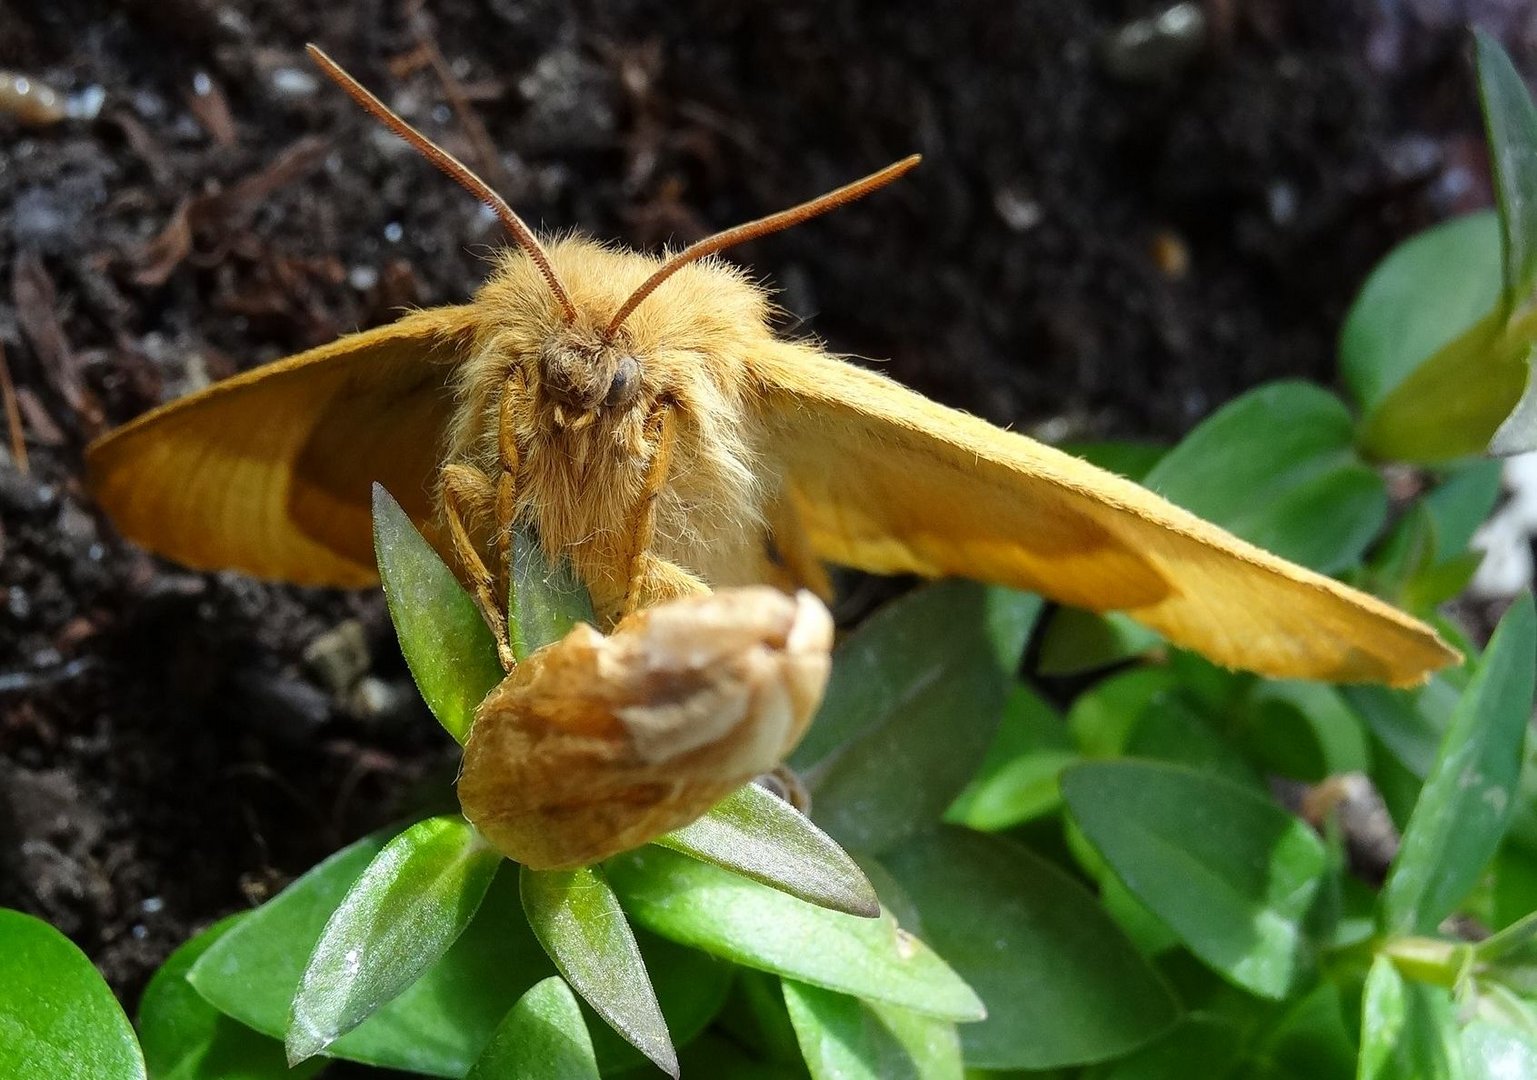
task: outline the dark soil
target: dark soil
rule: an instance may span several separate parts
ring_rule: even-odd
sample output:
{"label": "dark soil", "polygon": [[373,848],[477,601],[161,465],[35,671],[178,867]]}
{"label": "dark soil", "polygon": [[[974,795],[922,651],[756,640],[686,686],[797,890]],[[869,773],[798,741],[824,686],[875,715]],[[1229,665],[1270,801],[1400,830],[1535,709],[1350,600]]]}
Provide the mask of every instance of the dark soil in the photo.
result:
{"label": "dark soil", "polygon": [[[758,4],[449,0],[330,4],[202,0],[0,0],[0,66],[68,91],[105,90],[100,117],[32,128],[0,115],[0,337],[19,396],[29,469],[0,452],[0,903],[40,914],[79,941],[130,1004],[166,953],[217,916],[257,903],[340,843],[450,789],[448,743],[415,701],[377,596],[320,593],[181,571],[122,544],[83,494],[80,451],[91,437],[155,404],[235,371],[389,318],[402,305],[461,301],[478,283],[498,231],[464,194],[388,138],[305,62],[302,43],[317,40],[401,111],[484,173],[530,219],[646,245],[693,238],[820,192],[917,149],[927,158],[919,173],[862,204],[735,253],[781,289],[785,308],[839,351],[890,359],[889,371],[942,401],[1049,435],[1175,436],[1244,388],[1288,374],[1330,381],[1340,316],[1373,262],[1410,231],[1489,199],[1463,24],[1477,19],[1528,58],[1534,20],[1518,0],[1211,0],[1194,55],[1136,83],[1109,74],[1103,42],[1150,3],[970,0],[948,5],[812,0]],[[456,117],[456,101],[487,130],[481,140]]]}

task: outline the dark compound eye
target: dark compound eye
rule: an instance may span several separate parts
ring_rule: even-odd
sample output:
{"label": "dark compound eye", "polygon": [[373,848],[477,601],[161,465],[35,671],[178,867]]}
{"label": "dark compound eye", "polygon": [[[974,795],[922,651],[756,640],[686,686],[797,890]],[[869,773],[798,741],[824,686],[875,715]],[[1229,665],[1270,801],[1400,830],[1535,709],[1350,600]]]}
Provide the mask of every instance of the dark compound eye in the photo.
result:
{"label": "dark compound eye", "polygon": [[611,407],[622,405],[630,401],[639,389],[641,372],[639,363],[633,356],[625,355],[619,359],[609,388],[605,398],[605,405]]}

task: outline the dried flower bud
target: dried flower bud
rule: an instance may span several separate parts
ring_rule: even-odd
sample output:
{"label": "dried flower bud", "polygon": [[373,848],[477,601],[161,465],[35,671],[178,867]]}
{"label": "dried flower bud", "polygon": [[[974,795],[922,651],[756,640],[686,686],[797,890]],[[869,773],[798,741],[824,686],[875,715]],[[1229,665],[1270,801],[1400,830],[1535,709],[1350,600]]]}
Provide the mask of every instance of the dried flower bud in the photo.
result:
{"label": "dried flower bud", "polygon": [[808,592],[791,597],[765,586],[724,590],[657,606],[625,619],[606,637],[584,623],[519,665],[479,707],[466,748],[458,795],[465,814],[506,856],[537,870],[586,865],[638,845],[692,821],[733,790],[773,767],[797,744],[820,702],[830,668],[832,621],[825,607]]}

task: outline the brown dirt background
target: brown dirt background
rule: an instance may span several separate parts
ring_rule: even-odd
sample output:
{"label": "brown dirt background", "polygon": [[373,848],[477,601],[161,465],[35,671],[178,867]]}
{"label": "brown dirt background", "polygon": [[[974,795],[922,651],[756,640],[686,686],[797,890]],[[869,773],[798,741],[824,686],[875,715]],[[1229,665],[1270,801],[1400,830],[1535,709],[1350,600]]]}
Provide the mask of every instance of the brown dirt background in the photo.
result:
{"label": "brown dirt background", "polygon": [[[945,5],[864,0],[782,0],[769,4],[484,0],[222,3],[211,0],[0,0],[0,67],[67,91],[104,90],[99,118],[31,128],[0,114],[0,336],[20,398],[30,471],[0,451],[0,902],[50,919],[92,955],[131,1008],[156,963],[214,917],[257,903],[339,844],[421,802],[448,798],[452,756],[413,695],[377,596],[313,592],[179,570],[123,545],[83,495],[80,450],[95,433],[212,379],[390,318],[401,305],[461,301],[477,285],[498,232],[466,196],[390,140],[305,63],[302,44],[317,40],[415,123],[485,172],[530,220],[645,245],[688,240],[822,191],[916,150],[927,158],[916,175],[866,202],[734,253],[778,288],[794,322],[948,403],[1049,436],[1176,437],[1221,403],[1262,381],[1293,374],[1330,382],[1340,317],[1369,268],[1398,238],[1490,198],[1464,27],[1474,20],[1501,37],[1524,64],[1537,37],[1534,5],[1513,0],[1209,0],[1197,54],[1146,83],[1109,75],[1104,42],[1153,3],[967,0]],[[454,97],[484,124],[489,142],[467,137]]]}

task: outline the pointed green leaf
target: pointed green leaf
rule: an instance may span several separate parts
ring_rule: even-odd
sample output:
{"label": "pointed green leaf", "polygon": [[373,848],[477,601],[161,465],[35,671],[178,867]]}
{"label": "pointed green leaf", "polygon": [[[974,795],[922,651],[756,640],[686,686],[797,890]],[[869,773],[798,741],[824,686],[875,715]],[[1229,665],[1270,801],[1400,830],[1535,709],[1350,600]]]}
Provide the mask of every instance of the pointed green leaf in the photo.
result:
{"label": "pointed green leaf", "polygon": [[566,559],[553,566],[535,537],[528,530],[519,529],[514,533],[512,587],[509,603],[509,633],[514,654],[520,660],[525,659],[535,651],[562,638],[578,623],[597,624],[589,594]]}
{"label": "pointed green leaf", "polygon": [[1474,30],[1479,88],[1500,215],[1504,297],[1508,310],[1525,301],[1537,276],[1537,107],[1523,79],[1498,41],[1484,30]]}
{"label": "pointed green leaf", "polygon": [[1282,998],[1312,954],[1302,924],[1327,868],[1324,845],[1309,828],[1254,791],[1177,766],[1129,761],[1085,763],[1068,770],[1062,777],[1063,794],[1076,822],[1124,884],[1199,957],[1236,984],[1264,997]]}
{"label": "pointed green leaf", "polygon": [[983,998],[988,1018],[959,1031],[968,1065],[992,1068],[1046,1068],[1104,1060],[1127,1052],[1158,1036],[1177,1019],[1177,1004],[1160,978],[1079,883],[1028,850],[1003,838],[947,827],[910,840],[886,853],[881,860],[917,908],[927,940]]}
{"label": "pointed green leaf", "polygon": [[1529,348],[1526,357],[1526,377],[1521,393],[1511,410],[1492,435],[1488,449],[1489,454],[1507,457],[1529,452],[1537,448],[1537,348]]}
{"label": "pointed green leaf", "polygon": [[657,840],[658,844],[734,872],[817,905],[862,917],[876,917],[880,910],[875,891],[855,861],[813,823],[780,798],[756,784],[748,784],[726,798],[702,818]]}
{"label": "pointed green leaf", "polygon": [[373,486],[374,546],[383,588],[402,651],[420,692],[431,711],[448,733],[461,743],[466,739],[477,706],[504,677],[493,637],[473,600],[464,592],[451,571],[413,525],[408,515],[381,485]]}
{"label": "pointed green leaf", "polygon": [[1522,312],[1508,326],[1498,308],[1416,368],[1363,419],[1358,443],[1377,459],[1435,464],[1484,452],[1488,442],[1519,401],[1527,380],[1527,358],[1537,326],[1537,311]]}
{"label": "pointed green leaf", "polygon": [[1474,676],[1459,701],[1434,764],[1404,834],[1402,844],[1382,893],[1383,922],[1387,928],[1408,933],[1429,933],[1468,893],[1494,854],[1511,819],[1533,698],[1534,661],[1537,650],[1537,616],[1530,593],[1520,596],[1504,616]]}
{"label": "pointed green leaf", "polygon": [[591,867],[565,871],[538,871],[523,867],[520,874],[520,893],[529,924],[561,974],[603,1020],[667,1074],[678,1076],[676,1053],[637,943],[618,901],[599,869]]}
{"label": "pointed green leaf", "polygon": [[[512,1007],[529,986],[556,972],[523,915],[516,873],[497,874],[474,920],[446,955],[403,993],[327,1050],[329,1055],[387,1068],[442,1077],[463,1077]],[[384,837],[367,837],[320,865],[243,920],[194,965],[190,978],[198,992],[223,1012],[268,1035],[281,1039],[301,974],[329,916],[384,842]],[[671,1031],[679,1045],[696,1036],[722,1005],[732,972],[731,965],[648,934],[636,935]],[[604,1024],[590,1030],[601,1066],[606,1070],[639,1066],[645,1059]]]}
{"label": "pointed green leaf", "polygon": [[538,1077],[542,1080],[598,1080],[599,1070],[591,1039],[575,995],[560,977],[550,977],[534,985],[519,999],[492,1037],[488,1046],[465,1080],[521,1080]]}
{"label": "pointed green leaf", "polygon": [[329,919],[302,975],[285,1040],[289,1060],[298,1063],[320,1052],[407,988],[447,951],[474,916],[502,858],[462,817],[444,816],[421,821],[396,837],[376,856]]}
{"label": "pointed green leaf", "polygon": [[1402,243],[1377,265],[1353,303],[1344,324],[1339,349],[1340,373],[1362,411],[1368,413],[1418,367],[1462,336],[1492,312],[1500,302],[1502,283],[1500,226],[1496,213],[1487,210],[1437,225]]}
{"label": "pointed green leaf", "polygon": [[964,1070],[955,1024],[893,1006],[874,1003],[791,980],[783,980],[783,995],[807,1066],[813,1080],[961,1080]]}
{"label": "pointed green leaf", "polygon": [[985,1013],[981,1003],[967,985],[921,942],[899,929],[891,918],[865,919],[823,909],[714,867],[652,845],[605,863],[612,883],[631,919],[660,935],[747,966],[873,1000],[882,1001],[953,1020],[977,1020]]}
{"label": "pointed green leaf", "polygon": [[0,1076],[54,1080],[140,1080],[146,1076],[145,1063],[129,1020],[99,973],[83,953],[61,933],[43,921],[17,911],[0,908]]}
{"label": "pointed green leaf", "polygon": [[144,992],[139,1008],[138,1028],[148,1071],[157,1080],[302,1080],[318,1072],[323,1063],[315,1059],[289,1070],[281,1043],[258,1032],[219,1012],[193,989],[186,977],[193,963],[246,916],[236,915],[225,918],[178,948],[156,972]]}
{"label": "pointed green leaf", "polygon": [[957,580],[926,586],[885,607],[836,650],[828,691],[816,721],[791,761],[812,790],[816,822],[846,848],[874,853],[936,821],[985,758],[1027,636],[1042,606],[1034,596]]}
{"label": "pointed green leaf", "polygon": [[1354,422],[1342,401],[1314,384],[1286,381],[1269,384],[1244,395],[1215,412],[1167,454],[1145,478],[1146,485],[1172,501],[1274,553],[1328,574],[1354,564],[1378,533],[1386,517],[1387,495],[1380,477],[1356,456]]}

